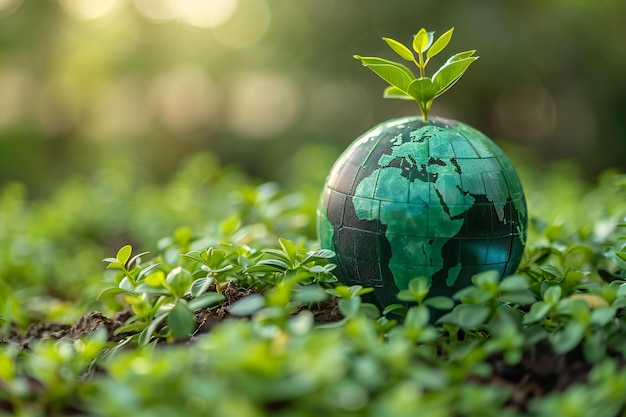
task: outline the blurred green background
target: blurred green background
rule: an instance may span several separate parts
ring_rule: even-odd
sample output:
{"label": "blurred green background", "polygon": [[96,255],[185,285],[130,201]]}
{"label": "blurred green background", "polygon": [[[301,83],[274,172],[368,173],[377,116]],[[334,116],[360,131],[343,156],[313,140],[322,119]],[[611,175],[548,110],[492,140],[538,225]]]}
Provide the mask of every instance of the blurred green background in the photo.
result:
{"label": "blurred green background", "polygon": [[274,245],[281,236],[315,247],[314,211],[319,192],[332,163],[350,142],[374,125],[390,118],[420,113],[416,104],[382,99],[385,83],[351,57],[355,54],[395,57],[380,37],[387,36],[408,43],[421,26],[441,33],[454,25],[456,34],[447,50],[451,53],[476,48],[480,57],[454,89],[436,101],[430,114],[459,119],[481,130],[506,149],[517,167],[526,190],[534,236],[590,236],[598,227],[623,221],[622,196],[605,176],[598,191],[589,194],[591,180],[608,168],[626,169],[626,50],[623,46],[626,3],[622,0],[439,1],[377,0],[0,0],[0,337],[43,318],[70,320],[90,308],[106,308],[94,300],[109,278],[100,259],[114,255],[121,246],[132,243],[136,251],[175,259],[191,247],[203,248],[225,242],[263,246]]}
{"label": "blurred green background", "polygon": [[577,159],[587,175],[593,176],[605,168],[626,166],[626,51],[624,47],[626,3],[620,0],[533,0],[529,1],[285,0],[0,0],[0,185],[16,180],[26,184],[31,195],[48,195],[49,189],[75,172],[88,172],[111,156],[126,156],[153,178],[166,179],[187,156],[208,149],[226,164],[234,163],[255,177],[296,184],[304,170],[322,182],[329,164],[350,141],[375,124],[392,117],[419,113],[415,104],[381,99],[384,82],[354,61],[352,54],[394,56],[381,39],[385,35],[407,43],[421,26],[441,33],[454,25],[456,32],[448,52],[476,49],[481,58],[454,89],[435,102],[431,113],[466,121],[503,145],[523,148],[540,161],[565,158]]}

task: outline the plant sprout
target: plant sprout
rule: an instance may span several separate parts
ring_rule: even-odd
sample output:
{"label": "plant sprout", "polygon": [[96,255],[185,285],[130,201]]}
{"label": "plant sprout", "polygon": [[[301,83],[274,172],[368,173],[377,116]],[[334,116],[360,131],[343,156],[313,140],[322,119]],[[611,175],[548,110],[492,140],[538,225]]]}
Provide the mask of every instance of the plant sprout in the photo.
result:
{"label": "plant sprout", "polygon": [[454,28],[452,28],[443,34],[434,42],[434,32],[427,32],[423,27],[414,37],[412,45],[413,51],[402,43],[389,38],[383,38],[393,51],[402,58],[415,64],[419,70],[419,77],[415,77],[412,71],[403,64],[376,57],[353,56],[391,85],[384,90],[384,98],[390,98],[408,100],[415,100],[420,107],[424,122],[427,121],[428,113],[434,100],[454,85],[460,78],[472,62],[479,58],[474,55],[475,49],[458,53],[449,58],[430,78],[426,74],[426,67],[432,58],[441,52],[450,42]]}

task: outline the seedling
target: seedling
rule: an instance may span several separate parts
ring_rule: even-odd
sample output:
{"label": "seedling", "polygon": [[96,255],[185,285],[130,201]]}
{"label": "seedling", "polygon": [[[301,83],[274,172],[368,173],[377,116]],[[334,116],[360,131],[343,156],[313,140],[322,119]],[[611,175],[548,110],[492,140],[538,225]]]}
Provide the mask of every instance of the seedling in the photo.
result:
{"label": "seedling", "polygon": [[388,98],[407,100],[415,100],[419,105],[424,121],[427,121],[429,111],[434,100],[448,90],[459,80],[470,64],[479,59],[474,54],[476,50],[469,50],[455,54],[451,57],[429,78],[426,74],[426,68],[431,59],[440,53],[450,42],[454,29],[453,27],[434,41],[434,32],[428,32],[423,27],[415,36],[412,43],[412,49],[393,39],[384,37],[383,39],[395,53],[405,60],[414,63],[419,71],[419,77],[415,76],[409,68],[400,63],[377,57],[365,57],[358,55],[353,56],[391,85],[384,90],[383,97]]}

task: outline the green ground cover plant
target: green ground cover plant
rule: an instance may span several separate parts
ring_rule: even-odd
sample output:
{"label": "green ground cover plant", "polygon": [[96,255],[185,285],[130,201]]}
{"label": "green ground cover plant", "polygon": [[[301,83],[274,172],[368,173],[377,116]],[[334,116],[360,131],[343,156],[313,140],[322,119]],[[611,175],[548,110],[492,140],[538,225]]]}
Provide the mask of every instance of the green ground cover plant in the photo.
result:
{"label": "green ground cover plant", "polygon": [[312,222],[318,194],[255,181],[231,168],[221,166],[209,153],[193,157],[170,179],[157,185],[124,160],[113,160],[87,177],[70,179],[45,199],[28,199],[26,189],[16,182],[0,189],[0,415],[35,416],[126,416],[130,415],[199,416],[551,416],[626,415],[626,374],[624,369],[626,350],[626,175],[608,171],[592,184],[584,183],[570,164],[559,164],[537,171],[527,156],[516,161],[525,186],[531,218],[527,248],[517,273],[499,281],[490,271],[474,276],[471,286],[451,297],[427,298],[429,281],[417,276],[398,297],[412,306],[394,305],[383,311],[361,300],[370,288],[339,285],[333,274],[332,253],[319,249]]}

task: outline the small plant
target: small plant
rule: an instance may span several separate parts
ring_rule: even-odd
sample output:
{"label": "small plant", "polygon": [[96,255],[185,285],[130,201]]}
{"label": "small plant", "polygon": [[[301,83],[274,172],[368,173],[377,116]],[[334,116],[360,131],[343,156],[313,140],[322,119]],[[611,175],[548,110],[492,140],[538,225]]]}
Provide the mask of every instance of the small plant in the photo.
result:
{"label": "small plant", "polygon": [[403,64],[376,57],[365,57],[358,55],[353,56],[391,85],[384,90],[384,97],[389,98],[407,100],[414,100],[419,104],[424,121],[427,121],[429,111],[434,100],[453,86],[460,78],[472,62],[476,61],[478,57],[474,56],[475,50],[470,50],[458,53],[449,58],[430,78],[426,74],[426,67],[432,58],[439,54],[450,42],[454,28],[447,31],[434,41],[434,32],[428,32],[423,27],[415,36],[412,43],[412,50],[398,41],[388,38],[382,38],[391,48],[394,52],[404,59],[415,64],[419,71],[419,77],[415,76],[412,71]]}
{"label": "small plant", "polygon": [[[108,263],[107,268],[121,271],[116,278],[117,286],[113,286],[102,291],[98,298],[108,297],[123,294],[125,300],[131,307],[134,314],[118,332],[139,332],[139,344],[144,345],[149,343],[162,327],[164,321],[167,325],[160,335],[171,340],[187,337],[195,330],[193,311],[216,304],[225,299],[223,295],[214,291],[210,291],[204,280],[199,282],[189,270],[180,266],[169,269],[166,275],[163,269],[169,267],[160,263],[152,263],[146,266],[141,265],[140,259],[144,252],[131,258],[132,246],[127,244],[117,252],[116,257],[103,259]],[[211,280],[215,271],[208,270],[208,276]]]}
{"label": "small plant", "polygon": [[[337,415],[514,416],[546,416],[576,414],[615,415],[624,408],[626,325],[625,234],[623,193],[605,190],[612,198],[596,199],[610,204],[615,226],[605,235],[581,234],[579,230],[597,227],[604,215],[586,217],[588,200],[580,206],[581,213],[564,225],[548,224],[532,236],[527,258],[518,273],[500,280],[492,270],[475,275],[470,285],[447,298],[430,294],[434,286],[424,277],[412,279],[397,295],[404,304],[389,305],[383,312],[361,300],[372,295],[371,287],[336,284],[333,252],[319,248],[304,237],[269,239],[268,228],[257,228],[267,208],[252,213],[258,220],[243,218],[222,234],[209,237],[195,226],[174,231],[152,259],[126,245],[107,261],[108,287],[101,295],[114,310],[130,309],[131,317],[118,329],[134,336],[111,340],[104,329],[79,340],[32,340],[24,350],[11,329],[20,313],[12,300],[27,299],[11,286],[0,286],[1,321],[0,352],[0,415],[127,415],[131,414],[204,415],[265,415],[276,410],[284,415]],[[195,324],[190,313],[197,308],[227,311],[230,319],[195,334],[191,342],[142,348],[147,343],[184,340]],[[316,323],[320,306],[338,310],[332,322]],[[228,293],[237,286],[249,295],[226,306]],[[399,322],[384,316],[389,313],[405,317]],[[453,308],[437,321],[433,314]],[[556,378],[563,390],[553,389]]]}
{"label": "small plant", "polygon": [[[332,274],[335,265],[327,261],[335,256],[332,251],[322,249],[309,251],[300,249],[293,241],[279,237],[279,246],[258,250],[245,245],[223,244],[218,247],[173,254],[172,247],[168,247],[164,254],[145,264],[141,262],[142,253],[132,257],[132,248],[129,244],[121,248],[114,257],[104,259],[108,264],[107,268],[119,271],[114,278],[116,285],[105,289],[99,294],[98,299],[121,295],[130,306],[133,314],[116,333],[138,334],[138,343],[143,346],[156,338],[164,338],[169,341],[186,338],[196,330],[194,315],[196,310],[219,306],[226,298],[223,292],[230,283],[252,289],[259,292],[243,298],[229,307],[230,314],[237,316],[255,316],[256,321],[281,327],[285,326],[289,317],[302,305],[324,301],[327,295],[322,286],[329,286],[337,280]],[[178,251],[188,248],[191,237],[190,231],[184,245],[175,245]]]}

